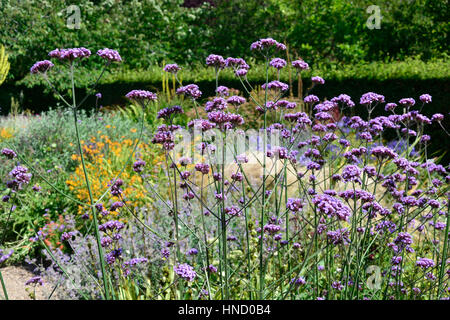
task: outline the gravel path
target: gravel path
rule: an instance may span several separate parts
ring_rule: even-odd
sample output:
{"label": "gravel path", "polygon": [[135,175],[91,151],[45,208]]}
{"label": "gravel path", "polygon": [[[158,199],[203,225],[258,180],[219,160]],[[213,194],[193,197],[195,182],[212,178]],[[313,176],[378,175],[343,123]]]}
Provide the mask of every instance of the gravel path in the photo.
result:
{"label": "gravel path", "polygon": [[[25,282],[34,276],[35,276],[31,271],[24,267],[20,266],[8,266],[0,269],[2,273],[5,283],[7,290],[8,295],[10,300],[31,300],[29,293],[34,291],[32,286],[25,286]],[[49,296],[53,289],[49,284],[44,283],[44,286],[36,285],[36,300],[47,300],[48,296]],[[0,300],[4,299],[3,291],[0,284]],[[51,298],[52,300],[59,299],[56,291]],[[28,288],[29,292],[26,289]]]}

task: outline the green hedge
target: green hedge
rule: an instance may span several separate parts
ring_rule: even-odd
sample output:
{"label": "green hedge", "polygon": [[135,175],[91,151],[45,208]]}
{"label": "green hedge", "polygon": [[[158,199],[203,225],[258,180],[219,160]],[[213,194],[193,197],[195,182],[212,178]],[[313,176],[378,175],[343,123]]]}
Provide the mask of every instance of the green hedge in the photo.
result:
{"label": "green hedge", "polygon": [[[311,71],[302,75],[305,89],[310,86],[310,75],[319,75],[325,78],[326,82],[324,86],[316,86],[312,92],[322,98],[330,98],[339,94],[345,93],[351,96],[357,105],[354,111],[360,114],[365,112],[358,104],[360,96],[364,93],[370,91],[376,92],[384,95],[387,102],[395,102],[404,97],[414,97],[418,102],[418,97],[425,92],[433,95],[433,103],[422,110],[428,117],[437,112],[448,114],[448,101],[450,101],[450,61],[441,59],[428,62],[411,59],[405,61],[389,63],[370,63],[340,66],[320,65],[314,66]],[[147,89],[155,91],[160,91],[162,87],[162,76],[161,67],[155,67],[145,71],[122,70],[120,66],[111,70],[100,83],[95,92],[101,92],[103,96],[101,103],[106,106],[127,104],[124,95],[132,89]],[[17,97],[22,93],[23,98],[22,102],[23,108],[37,112],[45,110],[56,105],[57,101],[52,93],[39,77],[29,75],[14,85],[10,84],[0,87],[0,106],[4,106],[3,112],[7,114],[11,95]],[[184,84],[197,83],[203,92],[203,98],[214,95],[215,85],[213,69],[198,66],[194,69],[186,67],[180,75]],[[86,69],[80,68],[77,77],[78,96],[84,95],[97,72],[86,73]],[[220,76],[220,84],[242,91],[242,86],[238,79],[228,70],[224,70]],[[249,81],[255,85],[264,83],[263,66],[257,64],[249,73]],[[63,91],[67,89],[67,75],[61,70],[52,70],[55,84]],[[429,128],[435,141],[446,141],[447,137],[437,125]],[[82,107],[89,109],[95,105],[95,100],[92,96]],[[281,80],[288,83],[288,71],[282,74]],[[434,152],[444,147],[439,144],[434,144]],[[297,86],[295,81],[292,87],[296,96]],[[448,129],[449,123],[447,116],[444,124]],[[381,108],[377,111],[385,112]]]}
{"label": "green hedge", "polygon": [[[184,0],[128,0],[124,1],[104,0],[1,0],[0,5],[0,44],[6,45],[12,65],[10,79],[18,80],[23,78],[35,61],[44,59],[48,52],[56,48],[85,46],[93,51],[106,47],[118,50],[132,69],[146,69],[165,60],[186,64],[202,61],[211,53],[248,58],[254,55],[249,49],[251,42],[263,37],[272,37],[287,44],[292,57],[301,57],[310,63],[323,62],[353,63],[363,61],[390,61],[416,55],[425,60],[448,53],[447,37],[449,22],[446,12],[448,2],[443,0],[377,0],[375,4],[367,0],[213,0],[213,6],[206,3],[196,8],[183,7]],[[370,15],[366,10],[372,4],[379,6],[382,17],[380,29],[369,29],[365,24]],[[68,10],[70,5],[77,5],[80,10],[80,29],[67,28]],[[100,60],[91,59],[88,63],[93,67],[99,67]]]}

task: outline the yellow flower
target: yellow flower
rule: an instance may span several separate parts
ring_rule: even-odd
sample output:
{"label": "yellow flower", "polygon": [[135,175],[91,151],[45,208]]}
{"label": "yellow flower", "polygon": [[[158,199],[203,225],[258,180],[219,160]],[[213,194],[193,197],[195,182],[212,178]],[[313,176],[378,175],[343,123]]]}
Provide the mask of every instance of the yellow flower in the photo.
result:
{"label": "yellow flower", "polygon": [[[123,189],[123,194],[130,206],[140,206],[151,203],[144,186],[141,177],[134,172],[132,165],[128,165],[122,172],[123,165],[126,163],[130,154],[133,150],[135,142],[131,139],[127,138],[122,141],[112,141],[107,135],[102,135],[98,140],[92,137],[88,140],[94,143],[93,145],[85,145],[83,140],[82,147],[85,156],[86,168],[89,177],[92,193],[95,199],[98,199],[102,194],[108,190],[108,183],[112,180],[122,171],[120,178],[125,182]],[[74,193],[75,197],[81,201],[87,203],[89,202],[89,195],[85,185],[83,168],[80,162],[74,172],[69,178],[66,183],[70,191]],[[159,166],[164,160],[164,155],[155,150],[153,146],[142,142],[136,147],[142,159],[148,163],[153,163]],[[150,171],[155,181],[159,172],[150,168]],[[74,153],[71,158],[75,161],[81,161],[80,156]],[[107,196],[101,202],[107,203],[111,200],[118,201]],[[84,213],[85,208],[80,205],[79,210],[80,215]],[[110,217],[114,217],[118,213],[111,213]],[[100,219],[110,219],[100,217]]]}
{"label": "yellow flower", "polygon": [[9,128],[2,128],[0,131],[0,140],[7,140],[12,138],[13,136],[13,130]]}

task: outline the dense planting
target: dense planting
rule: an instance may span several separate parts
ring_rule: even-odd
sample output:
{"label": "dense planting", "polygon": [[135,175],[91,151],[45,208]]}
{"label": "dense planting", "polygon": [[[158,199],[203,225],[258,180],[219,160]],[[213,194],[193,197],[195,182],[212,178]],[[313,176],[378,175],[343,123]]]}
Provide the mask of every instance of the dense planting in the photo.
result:
{"label": "dense planting", "polygon": [[[388,102],[382,94],[367,92],[357,100],[344,93],[323,100],[313,93],[319,87],[326,86],[326,79],[313,75],[297,99],[288,99],[289,85],[282,81],[288,62],[282,58],[287,46],[271,38],[263,38],[251,44],[250,51],[264,66],[265,82],[260,89],[252,87],[247,76],[252,67],[243,59],[212,54],[206,57],[206,66],[214,73],[215,95],[201,105],[202,88],[194,83],[181,83],[179,76],[182,68],[176,64],[166,64],[162,72],[173,75],[173,92],[166,82],[164,94],[132,89],[125,97],[133,105],[122,113],[138,121],[126,130],[130,137],[118,133],[121,120],[117,114],[109,115],[98,108],[90,120],[80,116],[80,108],[86,100],[77,98],[75,70],[90,60],[102,61],[104,70],[123,61],[117,50],[101,49],[94,58],[87,48],[56,49],[50,52],[49,59],[35,63],[30,70],[34,76],[41,76],[53,90],[52,71],[56,66],[69,69],[70,95],[57,94],[66,111],[60,113],[71,120],[74,154],[66,144],[63,155],[69,155],[65,171],[71,171],[62,184],[41,170],[14,143],[13,132],[1,138],[4,187],[1,207],[5,214],[1,224],[5,230],[24,207],[22,200],[31,192],[51,194],[68,206],[59,218],[28,225],[34,229],[28,245],[38,250],[51,265],[44,268],[33,255],[28,262],[36,265],[41,274],[26,284],[36,286],[45,281],[64,288],[68,298],[87,299],[449,299],[449,245],[450,203],[448,168],[436,162],[428,150],[433,141],[427,133],[429,127],[449,135],[440,112],[428,117],[421,112],[432,104],[432,96],[422,92],[411,98]],[[220,83],[223,72],[233,73],[246,97]],[[308,63],[300,59],[290,62],[295,82],[311,69]],[[2,264],[15,256],[0,242]],[[356,104],[365,108],[365,116],[355,114]],[[395,140],[383,140],[384,132],[391,132]],[[104,97],[97,92],[96,105]],[[101,74],[95,79],[93,91],[100,80]],[[255,124],[246,127],[247,119]]]}

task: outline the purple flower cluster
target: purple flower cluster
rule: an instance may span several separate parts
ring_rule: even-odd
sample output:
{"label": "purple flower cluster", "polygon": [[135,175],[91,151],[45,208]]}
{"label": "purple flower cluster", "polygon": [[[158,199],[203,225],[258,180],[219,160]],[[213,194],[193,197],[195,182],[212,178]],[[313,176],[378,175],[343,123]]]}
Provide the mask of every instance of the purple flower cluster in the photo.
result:
{"label": "purple flower cluster", "polygon": [[253,50],[259,51],[263,51],[271,49],[281,50],[282,51],[286,50],[286,46],[283,44],[271,38],[264,38],[252,43],[250,49]]}
{"label": "purple flower cluster", "polygon": [[208,164],[204,163],[199,163],[195,165],[195,170],[201,172],[203,174],[208,174],[210,170],[210,168]]}
{"label": "purple flower cluster", "polygon": [[28,168],[18,165],[8,174],[15,179],[12,180],[7,182],[7,186],[14,190],[16,190],[22,186],[24,184],[29,184],[30,181],[32,177],[32,174],[28,172]]}
{"label": "purple flower cluster", "polygon": [[316,103],[320,101],[318,97],[314,95],[309,95],[307,96],[303,99],[305,103]]}
{"label": "purple flower cluster", "polygon": [[322,86],[325,82],[326,81],[322,78],[318,76],[315,76],[311,78],[312,83],[315,84],[322,84]]}
{"label": "purple flower cluster", "polygon": [[192,282],[195,278],[197,275],[197,274],[192,266],[188,265],[190,264],[182,263],[184,264],[179,264],[178,266],[174,266],[174,270],[177,275],[186,280],[190,282]]}
{"label": "purple flower cluster", "polygon": [[213,54],[210,54],[206,59],[206,65],[214,67],[218,69],[222,69],[225,68],[226,65],[225,60],[222,56]]}
{"label": "purple flower cluster", "polygon": [[270,90],[274,90],[287,91],[289,87],[288,85],[284,83],[277,80],[275,80],[261,86],[261,87],[264,91],[266,88]]}
{"label": "purple flower cluster", "polygon": [[247,100],[243,97],[239,96],[232,96],[227,99],[227,103],[233,105],[237,107],[238,106],[245,103],[246,101]]}
{"label": "purple flower cluster", "polygon": [[331,231],[327,232],[327,237],[330,242],[335,245],[339,244],[343,244],[345,245],[350,243],[349,236],[349,232],[347,228],[341,228],[343,229],[338,229],[334,231]]}
{"label": "purple flower cluster", "polygon": [[428,94],[424,94],[419,97],[420,101],[421,101],[426,104],[431,103],[432,101],[432,96]]}
{"label": "purple flower cluster", "polygon": [[322,194],[316,196],[312,198],[312,202],[317,208],[320,212],[328,216],[332,217],[336,217],[340,220],[347,221],[351,214],[351,211],[349,207],[345,205],[338,199],[332,196],[326,194]]}
{"label": "purple flower cluster", "polygon": [[145,100],[149,101],[153,101],[157,100],[157,95],[149,91],[143,90],[133,90],[128,93],[127,93],[125,97],[131,100],[141,101],[145,101]]}
{"label": "purple flower cluster", "polygon": [[17,157],[17,155],[13,150],[6,148],[5,148],[1,150],[1,154],[7,158],[9,159],[13,159]]}
{"label": "purple flower cluster", "polygon": [[166,72],[175,74],[182,69],[176,64],[168,64],[164,66],[163,70]]}
{"label": "purple flower cluster", "polygon": [[217,97],[212,100],[213,101],[208,101],[205,106],[205,111],[207,112],[218,111],[222,111],[226,109],[227,109],[227,103],[225,99],[220,97]]}
{"label": "purple flower cluster", "polygon": [[302,209],[304,205],[302,199],[294,198],[289,198],[286,205],[287,209],[293,212],[297,212],[301,210]]}
{"label": "purple flower cluster", "polygon": [[107,48],[102,49],[97,51],[97,55],[110,62],[121,62],[122,60],[122,59],[119,53],[115,50]]}
{"label": "purple flower cluster", "polygon": [[36,62],[30,69],[31,74],[44,73],[45,73],[53,67],[54,65],[51,61],[47,60],[43,60],[43,61]]}
{"label": "purple flower cluster", "polygon": [[277,69],[278,70],[280,70],[285,67],[287,63],[286,62],[284,59],[280,58],[275,58],[271,60],[269,64],[273,67]]}
{"label": "purple flower cluster", "polygon": [[360,100],[360,104],[363,105],[370,105],[373,103],[382,103],[385,101],[385,97],[382,95],[373,92],[370,92],[363,94]]}
{"label": "purple flower cluster", "polygon": [[60,60],[67,60],[71,62],[75,60],[76,59],[88,58],[91,54],[90,50],[83,47],[80,48],[56,49],[50,52],[49,55],[50,57],[59,59]]}
{"label": "purple flower cluster", "polygon": [[412,98],[404,98],[400,100],[399,99],[399,104],[406,107],[410,107],[415,105],[415,100]]}
{"label": "purple flower cluster", "polygon": [[183,113],[183,110],[181,106],[177,105],[170,107],[161,109],[157,114],[157,119],[168,119],[172,117],[174,115]]}
{"label": "purple flower cluster", "polygon": [[361,184],[360,174],[361,176],[361,170],[358,166],[354,165],[349,165],[344,168],[344,169],[341,176],[345,182],[354,181],[360,182]]}
{"label": "purple flower cluster", "polygon": [[146,162],[142,160],[136,160],[138,161],[134,162],[133,166],[133,170],[138,173],[141,173],[143,171],[146,164]]}
{"label": "purple flower cluster", "polygon": [[351,97],[345,94],[340,94],[340,95],[331,99],[331,102],[336,102],[334,103],[340,102],[344,105],[350,107],[354,107],[355,105],[355,104],[351,99]]}
{"label": "purple flower cluster", "polygon": [[118,178],[114,181],[111,181],[110,184],[110,191],[111,195],[116,196],[120,196],[122,193],[122,189],[120,188],[123,184],[124,183],[122,179]]}
{"label": "purple flower cluster", "polygon": [[109,231],[118,231],[122,230],[125,226],[122,222],[115,220],[111,220],[99,226],[99,230],[104,232]]}
{"label": "purple flower cluster", "polygon": [[302,60],[294,60],[296,61],[292,61],[292,65],[295,69],[300,70],[305,70],[309,69],[309,64]]}
{"label": "purple flower cluster", "polygon": [[197,85],[193,84],[189,84],[189,85],[184,86],[177,89],[176,92],[178,94],[184,94],[190,97],[195,100],[201,97],[202,93]]}
{"label": "purple flower cluster", "polygon": [[30,285],[35,284],[33,285],[38,285],[38,284],[42,286],[44,283],[41,277],[40,276],[36,276],[26,281],[25,285]]}
{"label": "purple flower cluster", "polygon": [[172,125],[168,126],[166,125],[162,125],[158,127],[156,132],[152,139],[152,143],[157,144],[161,144],[165,150],[171,150],[175,147],[174,140],[175,138],[173,132],[179,129],[180,127],[176,125]]}
{"label": "purple flower cluster", "polygon": [[422,268],[423,269],[427,269],[435,266],[434,260],[426,258],[420,258],[420,256],[416,262],[416,265]]}

